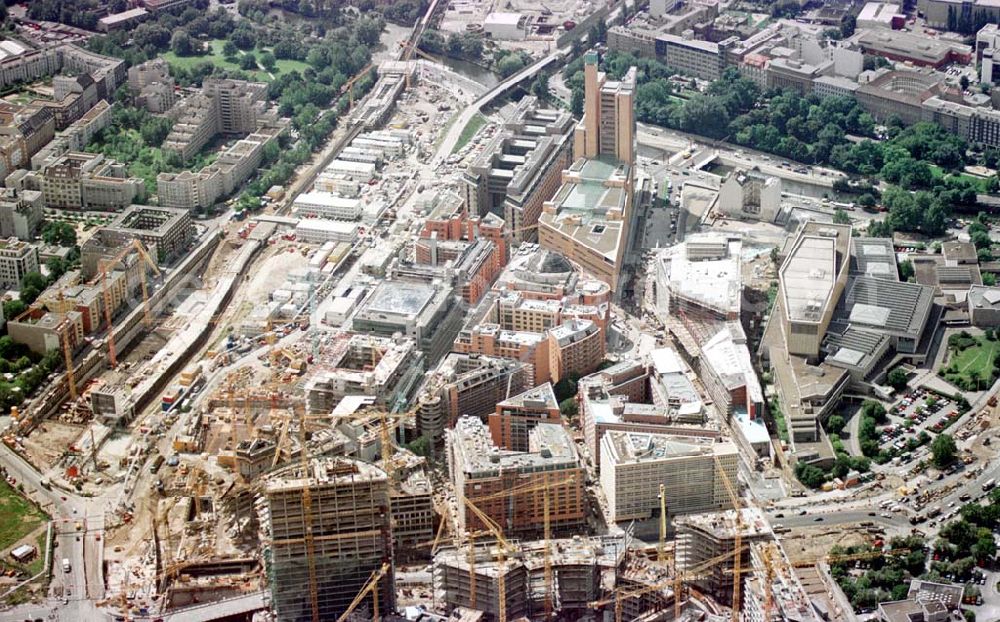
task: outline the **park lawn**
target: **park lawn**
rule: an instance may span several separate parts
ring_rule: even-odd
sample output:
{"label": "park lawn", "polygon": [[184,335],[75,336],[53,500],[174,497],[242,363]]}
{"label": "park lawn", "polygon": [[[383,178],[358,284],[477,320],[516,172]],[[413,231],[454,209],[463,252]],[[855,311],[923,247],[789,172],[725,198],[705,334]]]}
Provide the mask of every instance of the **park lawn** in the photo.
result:
{"label": "park lawn", "polygon": [[468,123],[463,129],[451,153],[456,153],[466,145],[487,122],[487,118],[478,112]]}
{"label": "park lawn", "polygon": [[281,74],[288,73],[292,71],[297,71],[300,73],[311,67],[307,62],[291,59],[277,59],[274,74]]}
{"label": "park lawn", "polygon": [[9,548],[48,520],[46,514],[11,487],[5,480],[0,480],[0,551]]}
{"label": "park lawn", "polygon": [[[977,345],[957,352],[953,351],[951,359],[947,368],[945,368],[944,378],[954,384],[957,379],[964,377],[970,378],[981,377],[989,380],[993,367],[993,361],[1000,353],[1000,341],[990,341],[979,335],[976,339]],[[950,371],[954,367],[955,372]]]}
{"label": "park lawn", "polygon": [[[178,56],[172,51],[163,54],[163,58],[171,65],[188,70],[201,62],[209,62],[219,67],[233,71],[241,71],[239,64],[228,61],[223,54],[224,40],[214,39],[209,42],[212,53],[202,55],[184,56]],[[259,70],[247,72],[253,80],[268,82],[272,79],[266,72]],[[281,62],[299,63],[297,61],[279,61],[279,70]]]}
{"label": "park lawn", "polygon": [[968,180],[977,185],[980,192],[986,192],[986,185],[989,179],[978,177],[965,173],[961,173],[956,175],[947,173],[938,165],[931,164],[930,167],[935,179],[940,179],[946,177],[959,177]]}

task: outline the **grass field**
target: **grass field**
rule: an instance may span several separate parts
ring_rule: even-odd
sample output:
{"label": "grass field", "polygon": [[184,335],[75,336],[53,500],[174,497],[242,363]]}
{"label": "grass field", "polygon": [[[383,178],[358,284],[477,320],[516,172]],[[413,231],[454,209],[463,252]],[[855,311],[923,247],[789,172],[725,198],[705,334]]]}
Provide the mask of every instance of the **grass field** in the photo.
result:
{"label": "grass field", "polygon": [[936,180],[947,176],[964,178],[976,184],[979,188],[979,192],[986,192],[987,179],[978,177],[964,173],[956,175],[946,173],[942,168],[936,165],[931,165],[931,170]]}
{"label": "grass field", "polygon": [[0,551],[9,548],[44,523],[48,518],[43,512],[8,485],[6,481],[0,480]]}
{"label": "grass field", "polygon": [[477,113],[463,129],[451,153],[455,153],[465,146],[487,122],[487,118],[483,115]]}
{"label": "grass field", "polygon": [[994,367],[994,361],[1000,354],[1000,340],[991,341],[982,336],[974,338],[977,344],[960,350],[952,349],[948,366],[943,371],[944,379],[961,388],[968,387],[967,391],[975,388],[975,378],[980,378],[985,385],[990,384]]}
{"label": "grass field", "polygon": [[[178,56],[172,51],[165,53],[163,56],[171,65],[188,70],[192,67],[203,62],[210,62],[225,69],[235,71],[241,70],[238,63],[228,61],[223,54],[224,40],[215,39],[210,41],[211,53],[199,56]],[[282,59],[277,61],[273,72],[275,76],[293,71],[303,72],[309,65],[305,62],[294,60]],[[259,69],[254,71],[247,72],[254,80],[267,82],[272,79],[268,72]],[[261,49],[252,51],[259,58],[262,53]],[[240,55],[244,55],[241,50]]]}
{"label": "grass field", "polygon": [[979,338],[979,346],[965,349],[955,357],[954,361],[958,369],[962,373],[966,373],[971,374],[978,373],[992,369],[993,361],[1000,349],[1000,342],[996,341],[989,341]]}

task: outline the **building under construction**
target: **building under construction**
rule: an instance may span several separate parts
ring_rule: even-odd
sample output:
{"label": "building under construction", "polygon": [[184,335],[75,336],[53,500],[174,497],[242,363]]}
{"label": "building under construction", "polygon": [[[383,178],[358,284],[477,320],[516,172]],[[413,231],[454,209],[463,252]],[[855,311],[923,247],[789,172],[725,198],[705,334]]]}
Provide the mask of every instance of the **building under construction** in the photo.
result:
{"label": "building under construction", "polygon": [[[751,569],[750,547],[753,543],[773,540],[773,533],[762,512],[756,508],[742,508],[737,519],[737,510],[690,515],[678,518],[675,523],[677,532],[677,566],[683,572],[699,566],[714,558],[733,553],[737,547],[736,534],[740,533],[740,565],[744,570],[744,577],[749,576]],[[731,556],[714,565],[704,576],[694,581],[694,585],[707,594],[727,606],[731,606],[733,597],[735,556]]]}
{"label": "building under construction", "polygon": [[780,622],[784,620],[794,620],[798,622],[816,622],[820,620],[808,595],[795,573],[793,567],[780,544],[772,540],[752,543],[750,552],[753,574],[744,582],[743,617],[746,622]]}
{"label": "building under construction", "polygon": [[[623,536],[582,537],[548,541],[548,552],[545,540],[510,543],[503,563],[506,616],[509,621],[525,615],[534,618],[544,613],[548,597],[552,611],[564,619],[581,619],[592,613],[588,606],[614,586],[616,574],[622,570],[625,557],[625,540]],[[443,604],[448,612],[464,606],[485,612],[485,620],[497,620],[500,565],[497,556],[499,543],[476,544],[472,557],[468,545],[442,550],[435,555],[433,576],[436,601]],[[551,581],[545,577],[546,555],[551,571]],[[476,577],[473,581],[470,565]]]}
{"label": "building under construction", "polygon": [[[383,612],[394,610],[394,599],[388,479],[384,471],[371,464],[346,458],[310,459],[307,474],[299,464],[281,469],[269,478],[265,487],[270,525],[270,555],[268,571],[274,608],[280,621],[333,620],[346,611],[355,597],[384,563],[389,569],[377,585],[379,610]],[[372,597],[369,592],[358,611],[372,610]]]}

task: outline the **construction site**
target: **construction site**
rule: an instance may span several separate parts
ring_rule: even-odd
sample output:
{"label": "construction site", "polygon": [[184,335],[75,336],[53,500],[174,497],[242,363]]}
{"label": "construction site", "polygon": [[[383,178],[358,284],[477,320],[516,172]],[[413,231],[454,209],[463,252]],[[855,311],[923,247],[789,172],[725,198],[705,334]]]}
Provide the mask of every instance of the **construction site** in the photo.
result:
{"label": "construction site", "polygon": [[[69,368],[31,407],[12,414],[5,442],[40,474],[38,486],[61,499],[75,516],[56,526],[64,573],[51,573],[50,597],[89,599],[120,619],[270,619],[295,622],[408,620],[653,622],[671,620],[718,622],[841,619],[846,608],[831,595],[828,548],[856,542],[838,530],[784,529],[771,520],[787,512],[755,488],[758,473],[777,464],[762,417],[765,400],[740,321],[746,302],[744,283],[766,287],[774,273],[759,251],[728,235],[695,237],[652,256],[643,325],[624,312],[618,288],[587,271],[575,244],[553,248],[527,234],[557,208],[550,199],[581,170],[570,159],[572,133],[594,161],[623,157],[612,180],[579,182],[581,202],[613,182],[614,194],[633,197],[632,148],[598,147],[615,128],[632,145],[634,127],[630,80],[607,80],[591,53],[585,58],[587,119],[579,124],[531,95],[467,121],[462,108],[494,93],[408,52],[379,68],[378,86],[338,128],[330,148],[301,171],[291,187],[270,189],[266,209],[191,223],[181,214],[139,205],[125,224],[153,228],[175,256],[162,260],[150,232],[116,243],[103,234],[87,240],[82,273],[66,280],[40,316],[23,319],[24,340],[58,346]],[[504,48],[547,49],[597,10],[593,1],[566,0],[533,7],[523,2],[449,5],[443,22],[454,32],[506,26],[526,36]],[[602,214],[579,237],[599,239],[612,223]],[[857,544],[880,548],[874,533],[857,533]],[[594,265],[603,270],[618,260],[604,254]],[[830,489],[833,504],[851,493]],[[613,108],[614,121],[593,117]],[[77,311],[92,299],[94,314]]]}

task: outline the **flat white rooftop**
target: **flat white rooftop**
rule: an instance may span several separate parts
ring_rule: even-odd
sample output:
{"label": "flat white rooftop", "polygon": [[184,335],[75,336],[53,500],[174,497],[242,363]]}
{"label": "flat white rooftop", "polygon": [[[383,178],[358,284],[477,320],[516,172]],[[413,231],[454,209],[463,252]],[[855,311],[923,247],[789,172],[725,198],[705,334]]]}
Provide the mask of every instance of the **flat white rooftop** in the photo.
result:
{"label": "flat white rooftop", "polygon": [[786,312],[790,321],[820,322],[825,306],[830,302],[836,278],[836,238],[830,237],[807,235],[801,237],[798,243],[786,260],[781,272],[786,305]]}

